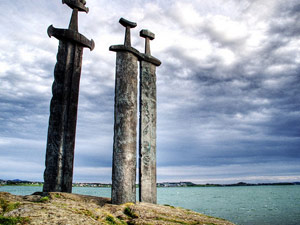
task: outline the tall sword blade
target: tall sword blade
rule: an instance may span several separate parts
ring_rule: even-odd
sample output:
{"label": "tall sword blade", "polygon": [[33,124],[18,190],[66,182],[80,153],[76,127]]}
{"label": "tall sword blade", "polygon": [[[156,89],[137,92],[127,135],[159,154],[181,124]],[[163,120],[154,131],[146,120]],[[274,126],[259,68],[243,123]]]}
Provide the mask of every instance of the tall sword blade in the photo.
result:
{"label": "tall sword blade", "polygon": [[156,66],[151,63],[145,61],[141,61],[140,66],[140,120],[139,127],[140,125],[139,142],[139,178],[140,188],[139,197],[141,202],[147,202],[151,203],[156,204],[157,200],[156,179],[156,118],[157,114],[156,99]]}
{"label": "tall sword blade", "polygon": [[113,155],[112,186],[112,204],[122,204],[128,202],[136,202],[136,143],[137,109],[137,75],[138,71],[137,62],[138,60],[136,56],[129,52],[117,52],[115,97],[115,113],[114,132]]}
{"label": "tall sword blade", "polygon": [[155,35],[151,32],[147,30],[141,30],[140,36],[145,38],[145,54],[142,54],[142,58],[140,64],[140,118],[139,125],[140,129],[139,138],[139,183],[140,187],[139,192],[139,200],[142,202],[147,202],[155,204],[157,203],[157,191],[156,184],[157,180],[156,167],[156,138],[157,106],[156,99],[157,101],[156,92],[157,94],[156,85],[156,67],[162,63],[159,60],[151,56],[150,45],[150,40],[154,39]]}
{"label": "tall sword blade", "polygon": [[72,188],[73,167],[76,127],[78,103],[79,87],[83,47],[73,43],[65,41],[60,41],[57,56],[57,61],[54,72],[54,82],[52,88],[53,96],[51,101],[48,133],[48,137],[46,155],[46,169],[44,175],[45,184],[44,185],[44,191],[50,191],[71,192]]}

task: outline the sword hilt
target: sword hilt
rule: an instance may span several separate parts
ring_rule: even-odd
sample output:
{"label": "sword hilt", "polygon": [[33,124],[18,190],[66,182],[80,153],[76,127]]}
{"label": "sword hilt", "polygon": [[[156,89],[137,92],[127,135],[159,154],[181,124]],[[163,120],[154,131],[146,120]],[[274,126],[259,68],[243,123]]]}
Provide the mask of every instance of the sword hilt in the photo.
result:
{"label": "sword hilt", "polygon": [[150,55],[151,55],[150,46],[150,40],[153,40],[155,38],[155,34],[149,31],[149,30],[144,29],[140,31],[140,36],[144,38],[145,38],[145,54]]}
{"label": "sword hilt", "polygon": [[123,18],[120,18],[119,23],[125,27],[126,29],[125,34],[125,38],[124,45],[128,47],[131,47],[131,42],[130,29],[135,27],[138,25],[134,22],[132,22],[127,20]]}
{"label": "sword hilt", "polygon": [[53,27],[53,25],[51,25],[50,27],[49,25],[47,32],[49,37],[51,37],[53,36],[59,40],[65,40],[74,42],[84,47],[88,47],[92,52],[93,48],[94,50],[95,44],[93,40],[94,39],[88,40],[86,37],[79,33],[75,31],[68,29],[60,29]]}
{"label": "sword hilt", "polygon": [[89,12],[89,8],[85,7],[86,3],[86,1],[84,0],[62,0],[62,1],[63,4],[67,4],[70,8],[74,9],[78,9],[78,11],[83,11],[87,13]]}

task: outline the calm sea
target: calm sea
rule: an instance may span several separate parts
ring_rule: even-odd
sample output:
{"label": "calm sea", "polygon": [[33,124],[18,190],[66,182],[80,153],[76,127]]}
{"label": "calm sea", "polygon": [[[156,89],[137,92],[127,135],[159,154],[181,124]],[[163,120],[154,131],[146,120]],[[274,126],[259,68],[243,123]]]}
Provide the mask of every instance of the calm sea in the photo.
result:
{"label": "calm sea", "polygon": [[[300,185],[292,185],[290,186],[266,186],[232,187],[186,187],[158,188],[158,203],[171,205],[185,208],[209,215],[226,219],[240,225],[300,225]],[[111,189],[105,188],[75,187],[72,192],[74,193],[106,197],[110,197]],[[4,191],[19,195],[27,195],[37,191],[41,191],[42,187],[18,186],[2,186],[0,191]]]}

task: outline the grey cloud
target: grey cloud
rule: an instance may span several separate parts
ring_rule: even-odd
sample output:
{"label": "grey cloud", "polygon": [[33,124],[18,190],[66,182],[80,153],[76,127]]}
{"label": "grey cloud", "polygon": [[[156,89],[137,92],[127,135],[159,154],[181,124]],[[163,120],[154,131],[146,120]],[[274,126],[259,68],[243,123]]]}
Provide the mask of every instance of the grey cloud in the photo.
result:
{"label": "grey cloud", "polygon": [[299,20],[300,18],[299,14],[300,10],[300,4],[295,1],[292,1],[288,4],[284,3],[279,5],[277,10],[272,21],[272,26],[271,31],[270,29],[271,34],[277,34],[281,36],[290,37],[296,37],[300,35],[300,24]]}
{"label": "grey cloud", "polygon": [[[299,134],[299,67],[296,60],[298,48],[291,48],[291,44],[297,37],[297,33],[291,24],[296,22],[298,7],[294,1],[281,11],[277,2],[268,12],[273,12],[272,16],[252,14],[259,1],[249,4],[245,2],[239,3],[232,1],[221,9],[215,9],[215,2],[203,3],[200,7],[191,1],[185,1],[193,6],[200,18],[205,15],[203,11],[208,10],[212,17],[217,14],[223,15],[235,22],[243,23],[252,17],[267,23],[265,34],[268,38],[255,49],[248,49],[247,42],[250,33],[239,36],[223,34],[218,24],[208,20],[198,21],[186,21],[163,5],[174,6],[177,1],[159,2],[149,2],[134,0],[125,6],[118,1],[109,4],[105,1],[89,2],[90,14],[80,16],[80,31],[88,37],[96,40],[96,48],[92,53],[85,49],[80,89],[75,160],[75,180],[94,181],[110,181],[110,170],[112,151],[115,53],[107,51],[110,45],[123,43],[124,30],[118,23],[119,17],[137,20],[139,27],[132,31],[133,45],[143,52],[143,41],[138,38],[139,28],[145,26],[157,34],[157,38],[153,42],[153,54],[163,62],[157,70],[158,100],[157,160],[159,168],[158,179],[165,180],[192,179],[198,182],[212,178],[216,180],[254,176],[289,176],[299,173]],[[12,14],[16,15],[15,21],[8,20],[9,17],[1,17],[0,30],[6,34],[1,40],[3,50],[0,54],[1,61],[11,66],[6,72],[0,74],[0,159],[2,163],[9,158],[9,162],[28,160],[27,174],[19,174],[25,177],[42,178],[53,73],[58,41],[47,37],[46,30],[50,23],[57,27],[66,27],[70,17],[70,10],[59,2],[39,1],[22,10],[25,2],[18,0],[13,3],[1,4]],[[190,174],[188,170],[184,169],[183,175],[173,174],[169,176],[171,165],[180,169],[192,166],[205,172]],[[225,63],[226,56],[219,55],[221,50],[229,50],[234,56],[233,62]],[[15,176],[20,168],[0,174],[0,178]],[[1,144],[13,137],[18,139],[17,143]],[[24,57],[24,51],[31,51],[32,59]],[[191,46],[189,41],[204,42],[199,45]],[[233,174],[230,170],[240,168],[242,172]],[[231,16],[230,12],[237,7],[236,15]],[[11,51],[13,45],[23,51]],[[37,172],[29,172],[31,163]],[[205,44],[212,49],[205,51]],[[13,34],[13,43],[8,33]]]}
{"label": "grey cloud", "polygon": [[[247,159],[246,163],[273,160],[278,160],[285,157],[291,159],[299,154],[296,146],[299,146],[299,137],[292,141],[276,140],[264,141],[267,136],[260,137],[263,132],[271,137],[281,136],[294,137],[300,132],[296,117],[284,114],[291,111],[298,115],[297,103],[298,87],[297,78],[293,72],[289,75],[291,79],[287,82],[278,82],[278,87],[265,87],[264,83],[269,75],[264,72],[265,66],[272,65],[283,62],[281,56],[273,54],[275,50],[284,46],[282,42],[274,42],[270,39],[271,44],[266,44],[261,51],[245,59],[241,59],[235,66],[228,68],[216,63],[217,66],[209,69],[202,68],[194,63],[179,50],[168,51],[175,57],[179,58],[182,65],[192,67],[193,74],[188,79],[197,84],[198,88],[189,87],[191,94],[197,95],[199,99],[196,104],[188,108],[176,108],[177,118],[181,121],[169,127],[180,129],[179,135],[171,131],[168,135],[177,135],[162,149],[169,149],[161,154],[165,162],[160,165],[173,165],[177,163],[181,165],[216,165],[222,163],[230,164],[241,163]],[[219,141],[220,133],[210,127],[203,127],[203,130],[195,129],[195,125],[211,123],[225,132],[235,131],[236,136],[228,136],[226,141]],[[208,145],[203,144],[192,137],[196,130],[199,136],[211,131],[213,136]],[[235,121],[234,116],[239,113],[245,117],[253,117],[254,120]],[[255,74],[248,75],[249,62],[255,70]],[[168,71],[174,71],[178,69],[170,63]],[[246,135],[253,135],[254,139],[244,140]],[[226,77],[219,76],[222,72],[230,75]],[[181,100],[169,98],[167,99],[179,102]],[[281,77],[273,77],[277,82]],[[259,113],[263,117],[257,121]],[[238,82],[243,84],[240,87],[236,85]],[[180,91],[180,86],[175,88]],[[182,117],[177,116],[182,112]],[[188,138],[185,134],[191,134]],[[241,131],[246,132],[243,136]],[[285,148],[291,149],[286,152]],[[210,156],[205,154],[211,152]],[[182,79],[177,77],[175,72],[176,79]],[[168,120],[167,115],[164,119]]]}

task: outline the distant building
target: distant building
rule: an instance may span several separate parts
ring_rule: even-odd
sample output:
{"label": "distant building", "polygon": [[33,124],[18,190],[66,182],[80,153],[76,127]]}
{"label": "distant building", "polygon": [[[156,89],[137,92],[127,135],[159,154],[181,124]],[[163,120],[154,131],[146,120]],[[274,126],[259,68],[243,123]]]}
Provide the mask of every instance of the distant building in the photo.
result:
{"label": "distant building", "polygon": [[6,185],[8,183],[6,181],[2,180],[0,180],[0,185]]}
{"label": "distant building", "polygon": [[162,182],[164,183],[159,183],[158,182],[157,187],[184,187],[191,186],[195,186],[195,184],[191,182]]}

